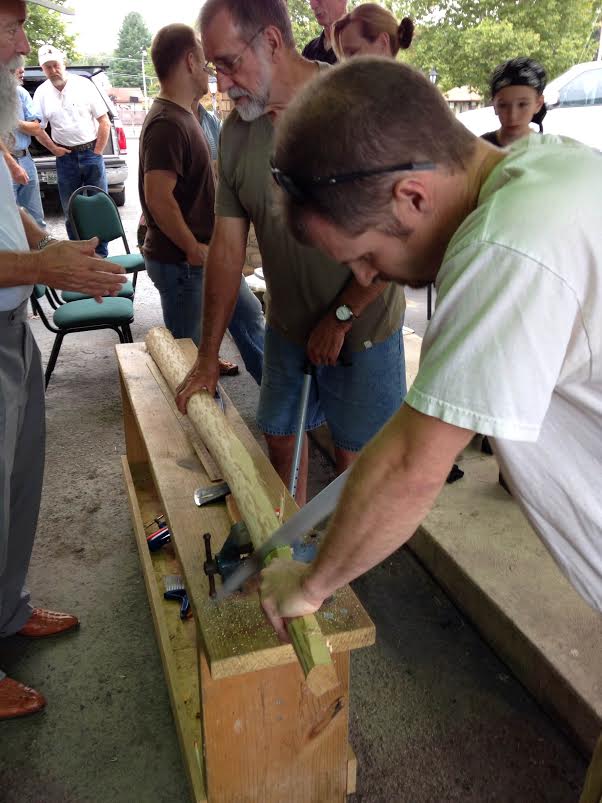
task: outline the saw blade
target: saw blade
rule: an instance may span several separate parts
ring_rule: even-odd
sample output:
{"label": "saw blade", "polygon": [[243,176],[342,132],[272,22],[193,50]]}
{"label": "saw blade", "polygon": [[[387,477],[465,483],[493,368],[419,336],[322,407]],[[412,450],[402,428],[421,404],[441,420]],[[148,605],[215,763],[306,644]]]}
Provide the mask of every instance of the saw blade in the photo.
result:
{"label": "saw blade", "polygon": [[232,573],[225,581],[215,596],[218,601],[225,598],[237,590],[250,578],[262,570],[265,557],[276,548],[283,546],[292,546],[324,520],[333,512],[337,505],[351,469],[347,469],[308,503],[277,529],[270,538]]}

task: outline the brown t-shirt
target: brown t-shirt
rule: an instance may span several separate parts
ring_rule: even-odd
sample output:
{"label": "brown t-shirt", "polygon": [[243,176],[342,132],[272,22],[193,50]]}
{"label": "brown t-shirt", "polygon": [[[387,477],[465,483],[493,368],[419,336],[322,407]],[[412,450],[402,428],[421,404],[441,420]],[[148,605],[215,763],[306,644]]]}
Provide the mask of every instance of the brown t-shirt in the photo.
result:
{"label": "brown t-shirt", "polygon": [[174,195],[186,223],[199,242],[208,243],[211,237],[214,225],[215,185],[208,146],[198,121],[191,112],[170,101],[159,98],[154,101],[141,131],[139,153],[139,192],[141,204],[148,226],[143,249],[144,255],[159,262],[174,263],[186,261],[185,254],[158,227],[147,205],[144,192],[144,176],[147,171],[162,170],[176,173],[177,178]]}

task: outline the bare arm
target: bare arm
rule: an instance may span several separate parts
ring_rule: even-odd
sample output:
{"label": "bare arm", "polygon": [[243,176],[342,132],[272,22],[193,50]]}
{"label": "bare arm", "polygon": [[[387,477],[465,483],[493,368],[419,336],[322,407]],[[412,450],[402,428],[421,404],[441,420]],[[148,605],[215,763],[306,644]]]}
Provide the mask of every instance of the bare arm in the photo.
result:
{"label": "bare arm", "polygon": [[34,137],[48,150],[55,156],[60,157],[70,152],[69,150],[57,145],[53,141],[42,127],[38,121],[34,120],[32,121],[20,121],[18,125],[19,130],[24,133]]}
{"label": "bare arm", "polygon": [[177,183],[177,176],[175,172],[162,170],[153,170],[145,173],[144,180],[144,189],[146,202],[157,225],[162,232],[185,253],[187,262],[191,265],[196,266],[203,265],[207,257],[208,247],[198,242],[184,219],[179,206],[173,194]]}
{"label": "bare arm", "polygon": [[355,316],[359,317],[372,302],[381,295],[388,286],[388,283],[378,280],[367,286],[361,286],[353,276],[337,298],[329,311],[318,323],[311,332],[308,342],[307,353],[310,360],[317,365],[335,365],[338,360],[346,335],[353,328],[353,321],[341,322],[336,319],[335,312],[336,307],[345,304],[350,308]]}
{"label": "bare arm", "polygon": [[25,185],[30,181],[27,173],[19,164],[11,154],[8,148],[2,139],[0,137],[0,150],[10,173],[12,180],[18,184]]}
{"label": "bare arm", "polygon": [[243,218],[233,218],[217,217],[215,226],[209,249],[204,278],[203,328],[197,359],[192,369],[178,390],[177,403],[180,410],[185,413],[187,401],[192,394],[204,388],[213,393],[217,384],[219,347],[235,307],[240,285],[242,271],[245,261],[249,222]]}
{"label": "bare arm", "polygon": [[274,561],[262,574],[262,593],[266,611],[279,633],[283,633],[281,617],[295,616],[317,610],[325,599],[338,588],[375,566],[410,538],[432,506],[442,487],[457,454],[469,443],[473,433],[422,414],[404,404],[400,410],[362,452],[353,469],[316,560],[309,569],[291,561],[293,569],[288,568],[285,561]]}
{"label": "bare arm", "polygon": [[39,243],[47,234],[21,209],[21,217],[29,247],[35,250],[28,252],[0,252],[0,287],[13,287],[38,283],[47,284],[56,288],[83,292],[98,298],[118,292],[125,278],[123,268],[107,260],[96,258],[93,253],[98,243],[97,238],[81,242],[55,242],[40,251],[36,250]]}
{"label": "bare arm", "polygon": [[101,156],[106,146],[110,133],[110,123],[107,113],[96,119],[98,120],[99,126],[96,139],[96,145],[93,152]]}

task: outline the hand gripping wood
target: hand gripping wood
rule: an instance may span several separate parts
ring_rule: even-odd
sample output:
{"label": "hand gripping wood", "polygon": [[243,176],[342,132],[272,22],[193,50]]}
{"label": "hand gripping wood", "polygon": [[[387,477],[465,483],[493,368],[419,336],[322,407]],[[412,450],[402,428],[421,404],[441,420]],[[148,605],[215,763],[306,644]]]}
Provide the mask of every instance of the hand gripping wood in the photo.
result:
{"label": "hand gripping wood", "polygon": [[[228,483],[248,529],[255,549],[259,548],[279,526],[279,521],[267,495],[252,459],[230,426],[225,416],[208,392],[198,392],[189,399],[187,410],[189,419],[220,468],[224,478]],[[288,624],[288,631],[295,651],[305,676],[308,687],[315,695],[320,695],[336,687],[339,683],[327,644],[315,617],[311,615],[291,620]],[[167,329],[157,327],[150,330],[145,339],[148,350],[173,393],[188,373],[188,366],[179,346]],[[290,547],[279,548],[277,558],[293,559]]]}

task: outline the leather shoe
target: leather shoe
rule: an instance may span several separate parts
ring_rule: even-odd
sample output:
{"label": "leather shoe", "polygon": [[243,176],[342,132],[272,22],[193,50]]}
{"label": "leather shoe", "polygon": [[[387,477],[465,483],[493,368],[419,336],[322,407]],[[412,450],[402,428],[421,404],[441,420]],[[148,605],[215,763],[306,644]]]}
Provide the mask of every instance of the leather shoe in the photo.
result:
{"label": "leather shoe", "polygon": [[79,626],[79,622],[77,618],[69,614],[61,613],[34,607],[31,617],[23,627],[17,633],[17,635],[36,638],[51,636],[71,630]]}
{"label": "leather shoe", "polygon": [[35,713],[43,709],[46,705],[46,700],[42,695],[33,689],[10,678],[6,677],[0,681],[0,720],[24,716]]}

